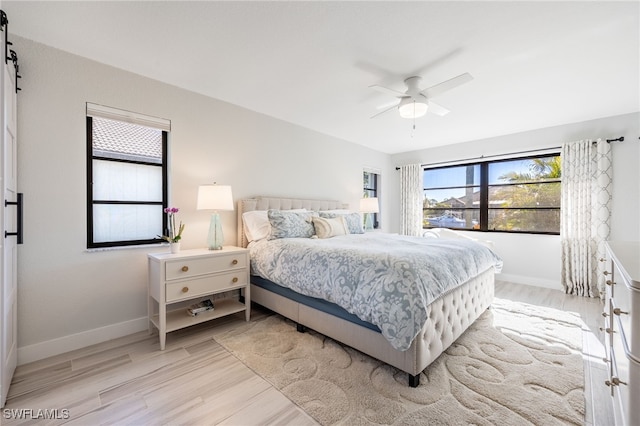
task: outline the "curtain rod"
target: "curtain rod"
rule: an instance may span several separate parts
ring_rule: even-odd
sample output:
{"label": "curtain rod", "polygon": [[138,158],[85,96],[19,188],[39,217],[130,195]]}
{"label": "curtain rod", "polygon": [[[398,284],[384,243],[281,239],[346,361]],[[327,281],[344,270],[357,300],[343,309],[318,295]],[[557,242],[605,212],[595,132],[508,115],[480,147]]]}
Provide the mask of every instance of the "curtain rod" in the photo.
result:
{"label": "curtain rod", "polygon": [[[485,159],[515,155],[524,154],[554,150],[562,149],[561,145],[557,147],[552,147],[540,149],[515,152],[510,153],[476,157],[458,160],[451,161],[447,161],[435,163],[421,164],[422,167],[428,165],[430,166],[443,164],[458,163],[458,162],[463,163],[472,160]],[[624,136],[621,136],[615,139],[606,139],[606,143],[616,142],[620,142],[624,141]],[[395,170],[400,170],[400,167],[396,167]],[[598,142],[594,141],[591,143],[594,144]]]}

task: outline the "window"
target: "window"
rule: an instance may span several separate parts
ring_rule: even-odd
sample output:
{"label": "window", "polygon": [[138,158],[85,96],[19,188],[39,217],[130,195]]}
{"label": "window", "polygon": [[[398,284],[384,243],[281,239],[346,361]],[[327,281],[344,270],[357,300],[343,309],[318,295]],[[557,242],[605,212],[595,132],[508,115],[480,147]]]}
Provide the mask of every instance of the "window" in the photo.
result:
{"label": "window", "polygon": [[[374,172],[365,170],[363,173],[363,198],[378,198],[379,203],[379,174]],[[366,213],[363,215],[363,219],[365,222],[365,228],[368,229],[379,229],[379,213]]]}
{"label": "window", "polygon": [[423,173],[424,192],[423,211],[423,228],[440,227],[487,231],[524,232],[528,233],[559,234],[560,224],[561,174],[561,163],[559,154],[538,156],[425,169]]}
{"label": "window", "polygon": [[158,237],[168,225],[163,210],[167,205],[168,191],[167,153],[168,121],[87,103],[87,247],[91,248],[136,245],[162,242]]}

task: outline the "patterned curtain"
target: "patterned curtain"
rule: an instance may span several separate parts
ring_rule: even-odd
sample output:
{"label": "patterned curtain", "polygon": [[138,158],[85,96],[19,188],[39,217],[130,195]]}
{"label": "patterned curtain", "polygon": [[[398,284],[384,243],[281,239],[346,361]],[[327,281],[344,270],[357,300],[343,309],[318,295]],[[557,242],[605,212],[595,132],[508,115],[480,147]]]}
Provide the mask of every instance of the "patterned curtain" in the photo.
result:
{"label": "patterned curtain", "polygon": [[422,218],[423,214],[422,209],[422,168],[420,164],[413,164],[400,167],[401,205],[402,227],[401,231],[403,235],[416,236],[420,236],[422,231]]}
{"label": "patterned curtain", "polygon": [[610,145],[605,141],[599,140],[595,141],[587,140],[564,144],[562,150],[562,198],[561,221],[562,267],[562,282],[566,293],[591,297],[604,297],[604,273],[605,263],[598,260],[605,257],[604,243],[609,238],[612,194],[612,158]]}

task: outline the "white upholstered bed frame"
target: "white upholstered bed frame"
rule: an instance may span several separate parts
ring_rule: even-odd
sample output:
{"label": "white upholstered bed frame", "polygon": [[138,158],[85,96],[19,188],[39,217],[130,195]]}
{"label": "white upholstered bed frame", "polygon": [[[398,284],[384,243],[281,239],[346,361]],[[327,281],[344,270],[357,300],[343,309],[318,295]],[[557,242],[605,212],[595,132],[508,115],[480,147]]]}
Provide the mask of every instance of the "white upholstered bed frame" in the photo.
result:
{"label": "white upholstered bed frame", "polygon": [[[252,301],[280,314],[301,326],[308,327],[320,333],[343,343],[399,369],[409,374],[409,386],[418,387],[420,373],[455,341],[491,304],[494,296],[494,269],[490,268],[459,287],[436,300],[427,309],[427,321],[423,328],[406,351],[395,350],[380,333],[273,293],[255,285],[251,285],[251,295]],[[248,243],[243,230],[242,215],[245,211],[276,209],[285,210],[303,208],[311,210],[327,210],[349,208],[338,201],[291,199],[287,198],[257,197],[238,201],[238,244],[245,248]]]}

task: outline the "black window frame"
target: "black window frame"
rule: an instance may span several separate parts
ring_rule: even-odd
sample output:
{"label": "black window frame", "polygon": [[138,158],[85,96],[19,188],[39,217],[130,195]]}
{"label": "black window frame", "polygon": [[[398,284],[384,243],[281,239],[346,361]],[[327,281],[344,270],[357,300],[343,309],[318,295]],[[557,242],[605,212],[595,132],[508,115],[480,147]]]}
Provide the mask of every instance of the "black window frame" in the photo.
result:
{"label": "black window frame", "polygon": [[[93,155],[93,117],[86,116],[87,162],[87,248],[91,249],[98,248],[120,247],[131,246],[155,244],[159,244],[164,241],[158,237],[151,239],[97,242],[93,241],[93,227],[94,223],[93,210],[94,205],[105,204],[136,205],[160,205],[163,211],[168,205],[168,132],[162,129],[162,160],[161,164],[149,162],[99,156]],[[162,201],[103,200],[94,200],[93,195],[93,160],[110,161],[133,164],[137,164],[160,167],[162,168]],[[162,230],[166,229],[168,225],[167,215],[162,212]]]}
{"label": "black window frame", "polygon": [[[378,204],[380,201],[378,194],[379,178],[379,174],[375,172],[364,170],[363,172],[363,197],[365,196],[371,198],[378,198]],[[378,213],[367,213],[372,215],[373,221],[373,229],[379,229]],[[367,180],[371,181],[371,179],[365,179],[364,177],[365,173],[373,176],[373,186],[367,187],[364,182]]]}
{"label": "black window frame", "polygon": [[[542,207],[489,207],[489,188],[493,187],[502,186],[553,184],[561,182],[561,178],[546,181],[514,182],[509,182],[497,184],[489,184],[489,166],[496,163],[513,161],[555,157],[560,157],[560,153],[548,153],[546,154],[532,155],[520,157],[512,157],[495,160],[489,160],[466,163],[461,163],[437,167],[423,167],[423,191],[438,189],[452,189],[472,187],[480,187],[479,208],[470,207],[440,208],[430,207],[426,208],[423,203],[423,219],[425,210],[479,210],[479,224],[478,228],[450,228],[448,229],[478,232],[490,232],[524,234],[553,235],[560,235],[560,232],[527,230],[517,230],[489,229],[489,210],[530,210],[561,211],[561,206],[555,207],[546,206]],[[462,167],[467,166],[480,166],[480,181],[479,185],[453,185],[449,187],[424,187],[424,173],[428,171],[451,168]],[[435,229],[435,226],[424,226],[424,219],[422,229]]]}

